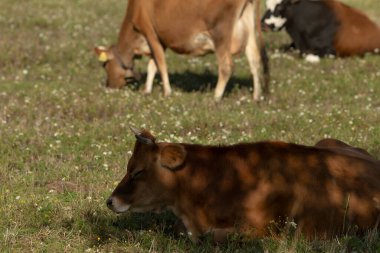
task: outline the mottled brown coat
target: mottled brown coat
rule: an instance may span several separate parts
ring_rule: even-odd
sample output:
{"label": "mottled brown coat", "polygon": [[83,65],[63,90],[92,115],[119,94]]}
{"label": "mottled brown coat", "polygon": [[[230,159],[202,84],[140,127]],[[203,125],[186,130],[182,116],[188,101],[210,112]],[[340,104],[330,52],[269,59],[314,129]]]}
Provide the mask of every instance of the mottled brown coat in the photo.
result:
{"label": "mottled brown coat", "polygon": [[261,236],[267,234],[269,225],[275,223],[283,225],[288,221],[294,221],[298,230],[309,236],[330,237],[347,231],[355,225],[362,231],[377,227],[380,215],[380,162],[361,149],[355,148],[337,140],[330,139],[322,140],[313,147],[281,142],[268,142],[246,143],[227,146],[208,146],[179,143],[158,143],[149,132],[136,133],[137,139],[132,156],[128,164],[128,170],[126,175],[116,188],[106,203],[114,212],[134,211],[138,212],[157,211],[167,208],[171,210],[181,219],[194,241],[201,235],[207,232],[214,232],[215,236],[232,231],[244,232],[254,236]]}

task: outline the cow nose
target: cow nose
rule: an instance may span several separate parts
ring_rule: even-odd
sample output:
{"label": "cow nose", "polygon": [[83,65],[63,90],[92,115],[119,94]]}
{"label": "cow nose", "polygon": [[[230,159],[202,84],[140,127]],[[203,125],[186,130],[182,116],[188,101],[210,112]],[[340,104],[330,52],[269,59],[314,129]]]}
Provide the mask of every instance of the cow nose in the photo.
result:
{"label": "cow nose", "polygon": [[111,208],[113,203],[112,198],[113,197],[109,197],[106,202],[107,207],[110,208]]}
{"label": "cow nose", "polygon": [[266,24],[264,20],[262,20],[261,25],[261,27],[262,31],[266,32],[270,30],[270,29],[269,25]]}

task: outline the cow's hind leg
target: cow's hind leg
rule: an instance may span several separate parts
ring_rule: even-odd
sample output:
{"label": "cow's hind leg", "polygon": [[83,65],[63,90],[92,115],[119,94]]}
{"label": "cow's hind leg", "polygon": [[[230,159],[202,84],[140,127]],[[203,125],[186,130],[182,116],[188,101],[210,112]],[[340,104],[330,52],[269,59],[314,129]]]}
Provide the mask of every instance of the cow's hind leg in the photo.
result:
{"label": "cow's hind leg", "polygon": [[254,87],[253,95],[253,99],[256,101],[260,100],[262,91],[261,90],[260,78],[261,56],[258,44],[256,38],[256,37],[253,31],[250,31],[247,43],[245,52],[249,63],[251,73],[253,77],[253,89]]}
{"label": "cow's hind leg", "polygon": [[261,58],[260,54],[255,38],[249,38],[249,40],[246,49],[246,55],[249,63],[251,74],[252,72],[253,80],[253,89],[254,87],[253,95],[253,99],[256,101],[260,100],[261,96],[260,72],[261,61],[260,60]]}
{"label": "cow's hind leg", "polygon": [[147,70],[147,77],[145,85],[144,94],[148,94],[151,93],[154,79],[155,75],[157,71],[157,67],[155,62],[153,58],[151,58],[148,63]]}
{"label": "cow's hind leg", "polygon": [[230,77],[232,72],[232,57],[228,47],[221,47],[216,49],[216,55],[218,63],[218,80],[216,88],[214,97],[216,101],[220,101],[222,97],[225,90],[225,88]]}

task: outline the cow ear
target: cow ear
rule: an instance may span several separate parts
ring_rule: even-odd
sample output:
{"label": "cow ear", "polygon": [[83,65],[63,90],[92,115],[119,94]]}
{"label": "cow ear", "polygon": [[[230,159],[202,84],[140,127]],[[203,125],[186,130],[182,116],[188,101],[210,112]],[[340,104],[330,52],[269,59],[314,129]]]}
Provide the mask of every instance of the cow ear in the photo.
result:
{"label": "cow ear", "polygon": [[161,164],[162,166],[171,170],[174,170],[183,164],[185,160],[187,152],[183,146],[179,144],[170,144],[166,146],[161,150]]}
{"label": "cow ear", "polygon": [[155,144],[155,137],[148,131],[144,129],[145,130],[139,130],[131,126],[130,127],[131,131],[133,132],[136,138],[136,140],[142,143],[150,145]]}
{"label": "cow ear", "polygon": [[114,58],[114,56],[112,52],[112,50],[108,50],[108,49],[102,46],[98,46],[100,47],[95,47],[94,50],[98,57],[98,60],[102,62],[105,62]]}

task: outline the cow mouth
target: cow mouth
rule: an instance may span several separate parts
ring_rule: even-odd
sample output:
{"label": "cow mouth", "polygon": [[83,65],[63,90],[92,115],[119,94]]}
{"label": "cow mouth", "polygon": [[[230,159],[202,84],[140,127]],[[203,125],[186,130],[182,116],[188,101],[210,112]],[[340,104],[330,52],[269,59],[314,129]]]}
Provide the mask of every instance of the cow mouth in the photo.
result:
{"label": "cow mouth", "polygon": [[114,207],[109,207],[112,211],[118,214],[124,213],[128,211],[129,211],[131,206],[130,205],[126,205],[124,206],[116,207],[112,206]]}
{"label": "cow mouth", "polygon": [[116,213],[122,213],[126,212],[130,209],[131,205],[130,204],[126,204],[119,200],[119,199],[115,197],[111,197],[107,199],[106,204],[109,209]]}
{"label": "cow mouth", "polygon": [[280,16],[276,16],[272,15],[271,16],[263,20],[262,24],[262,28],[264,29],[268,29],[274,31],[279,31],[284,27],[286,22],[287,22],[287,19]]}
{"label": "cow mouth", "polygon": [[263,32],[267,32],[271,30],[269,26],[264,23],[262,23],[261,28]]}

